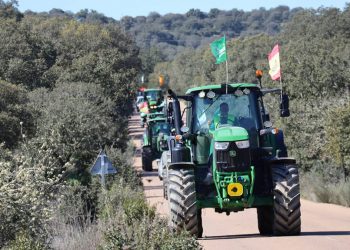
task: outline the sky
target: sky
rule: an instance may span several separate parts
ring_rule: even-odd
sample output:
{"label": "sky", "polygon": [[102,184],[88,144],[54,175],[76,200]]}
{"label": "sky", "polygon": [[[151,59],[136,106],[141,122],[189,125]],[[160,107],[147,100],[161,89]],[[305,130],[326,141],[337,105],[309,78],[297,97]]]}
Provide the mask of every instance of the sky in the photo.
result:
{"label": "sky", "polygon": [[157,12],[162,15],[169,13],[174,13],[185,14],[190,8],[199,9],[204,12],[209,12],[210,9],[215,8],[222,10],[230,10],[235,8],[240,10],[249,11],[263,7],[268,9],[282,5],[289,6],[290,8],[301,7],[306,8],[331,7],[335,7],[341,9],[345,8],[345,3],[350,1],[338,0],[266,0],[262,1],[254,0],[18,0],[19,10],[23,12],[29,10],[36,12],[46,12],[54,8],[61,9],[65,11],[71,11],[75,13],[83,9],[95,10],[100,13],[118,20],[125,16],[146,16],[151,12]]}

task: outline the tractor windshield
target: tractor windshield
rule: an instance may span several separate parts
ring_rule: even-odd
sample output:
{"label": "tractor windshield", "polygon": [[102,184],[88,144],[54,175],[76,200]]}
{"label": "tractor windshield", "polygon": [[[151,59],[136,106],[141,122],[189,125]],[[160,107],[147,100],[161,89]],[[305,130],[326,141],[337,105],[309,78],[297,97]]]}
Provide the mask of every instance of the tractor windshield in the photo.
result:
{"label": "tractor windshield", "polygon": [[165,123],[157,123],[153,126],[152,130],[152,134],[153,136],[157,136],[160,133],[164,133],[162,134],[168,135],[170,132],[170,127],[168,123],[164,122]]}
{"label": "tractor windshield", "polygon": [[252,92],[245,94],[242,92],[239,96],[232,94],[225,94],[217,95],[213,98],[208,98],[207,96],[201,97],[197,94],[194,99],[193,120],[192,128],[194,133],[208,133],[209,130],[214,130],[219,126],[239,126],[251,131],[256,131],[260,126],[260,119],[258,115],[257,100],[256,94]]}
{"label": "tractor windshield", "polygon": [[157,100],[161,99],[162,94],[160,90],[150,90],[152,91],[147,91],[146,90],[145,95],[148,101],[159,101]]}

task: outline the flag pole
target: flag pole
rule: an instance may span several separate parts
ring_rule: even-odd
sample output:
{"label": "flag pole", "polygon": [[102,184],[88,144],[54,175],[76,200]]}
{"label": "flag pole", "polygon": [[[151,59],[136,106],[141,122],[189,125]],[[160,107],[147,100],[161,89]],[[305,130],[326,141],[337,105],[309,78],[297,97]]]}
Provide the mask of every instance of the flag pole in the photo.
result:
{"label": "flag pole", "polygon": [[228,63],[226,59],[226,95],[228,92]]}
{"label": "flag pole", "polygon": [[225,45],[226,59],[226,95],[228,92],[228,56],[226,42],[226,34],[225,36]]}
{"label": "flag pole", "polygon": [[282,80],[282,75],[281,75],[279,80],[280,80],[281,93],[280,97],[282,102],[283,89]]}
{"label": "flag pole", "polygon": [[[282,101],[283,97],[282,99],[283,91],[282,77],[281,66],[280,68],[280,80],[279,78],[280,82],[281,92],[280,99],[281,97],[281,103]],[[279,58],[280,56],[280,50],[279,52]]]}

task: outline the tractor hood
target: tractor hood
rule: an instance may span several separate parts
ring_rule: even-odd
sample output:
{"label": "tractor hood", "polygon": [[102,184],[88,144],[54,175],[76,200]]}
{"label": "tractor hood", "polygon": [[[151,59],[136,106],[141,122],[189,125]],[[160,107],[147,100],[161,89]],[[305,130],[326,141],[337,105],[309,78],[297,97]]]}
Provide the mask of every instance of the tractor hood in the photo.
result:
{"label": "tractor hood", "polygon": [[231,141],[235,141],[248,140],[249,138],[247,130],[241,127],[238,127],[231,126],[227,127],[224,127],[218,128],[213,132],[213,136],[214,140],[218,142]]}

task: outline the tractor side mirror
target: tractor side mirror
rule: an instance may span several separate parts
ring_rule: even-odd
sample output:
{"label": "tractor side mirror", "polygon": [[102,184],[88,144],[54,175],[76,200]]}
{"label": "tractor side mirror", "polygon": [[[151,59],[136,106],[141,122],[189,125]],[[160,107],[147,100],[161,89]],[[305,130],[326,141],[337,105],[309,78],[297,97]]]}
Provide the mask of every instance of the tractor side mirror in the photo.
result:
{"label": "tractor side mirror", "polygon": [[282,94],[281,98],[280,107],[280,117],[288,117],[290,116],[289,105],[289,98],[287,94]]}
{"label": "tractor side mirror", "polygon": [[270,117],[269,113],[266,113],[262,115],[263,117],[263,122],[270,121]]}
{"label": "tractor side mirror", "polygon": [[173,103],[171,102],[168,103],[167,114],[167,121],[169,124],[173,124]]}

